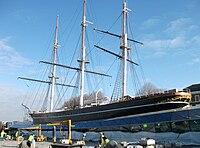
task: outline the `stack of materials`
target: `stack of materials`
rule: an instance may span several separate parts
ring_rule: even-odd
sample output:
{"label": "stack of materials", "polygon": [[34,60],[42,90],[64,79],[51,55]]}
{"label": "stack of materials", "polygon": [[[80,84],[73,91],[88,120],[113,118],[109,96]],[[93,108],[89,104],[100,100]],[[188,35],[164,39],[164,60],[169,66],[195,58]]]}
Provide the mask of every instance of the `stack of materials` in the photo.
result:
{"label": "stack of materials", "polygon": [[139,142],[139,144],[147,148],[155,148],[155,146],[156,144],[154,139],[146,138],[141,138]]}

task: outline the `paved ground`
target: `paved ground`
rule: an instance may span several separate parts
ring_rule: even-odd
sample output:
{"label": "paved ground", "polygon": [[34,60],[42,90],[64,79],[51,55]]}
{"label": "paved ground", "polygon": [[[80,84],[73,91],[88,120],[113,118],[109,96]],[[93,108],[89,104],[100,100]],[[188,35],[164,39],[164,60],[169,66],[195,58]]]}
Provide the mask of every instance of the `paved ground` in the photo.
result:
{"label": "paved ground", "polygon": [[[27,141],[28,140],[24,140],[22,143],[22,145],[19,144],[22,142],[12,141],[0,141],[0,148],[29,148],[26,143]],[[49,146],[53,143],[49,142],[36,142],[36,148],[51,148],[51,146]],[[95,148],[92,146],[93,147],[84,146],[82,147],[85,148]]]}
{"label": "paved ground", "polygon": [[[0,148],[20,148],[19,146],[20,142],[14,141],[0,141]],[[48,142],[36,142],[36,148],[49,148],[49,145],[52,143]],[[23,141],[22,145],[23,147],[22,148],[28,148],[27,144],[26,146],[26,141],[27,140]]]}
{"label": "paved ground", "polygon": [[[22,143],[22,147],[19,147],[20,142],[14,141],[0,141],[0,148],[28,148],[28,146],[26,144],[27,140],[24,140]],[[53,143],[50,142],[36,142],[36,148],[51,148],[50,145],[51,144]],[[199,146],[189,146],[185,147],[185,145],[183,148],[200,148]],[[82,148],[95,148],[92,146],[85,146]],[[175,148],[180,148],[182,147],[172,147]],[[173,148],[171,147],[166,147],[169,148]]]}

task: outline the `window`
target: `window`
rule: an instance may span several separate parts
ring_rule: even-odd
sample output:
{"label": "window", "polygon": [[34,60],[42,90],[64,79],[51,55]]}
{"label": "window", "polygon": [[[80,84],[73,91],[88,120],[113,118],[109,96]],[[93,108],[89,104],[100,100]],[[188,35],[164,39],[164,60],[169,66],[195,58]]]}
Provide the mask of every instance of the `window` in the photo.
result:
{"label": "window", "polygon": [[172,131],[178,133],[182,133],[190,131],[189,122],[187,121],[180,121],[178,122],[173,122],[172,125]]}
{"label": "window", "polygon": [[200,120],[192,120],[191,122],[190,120],[190,125],[191,131],[200,131]]}
{"label": "window", "polygon": [[195,95],[195,100],[193,101],[198,102],[200,101],[200,96],[199,95]]}
{"label": "window", "polygon": [[156,125],[155,123],[155,128],[156,132],[171,132],[171,124],[169,123],[157,123]]}

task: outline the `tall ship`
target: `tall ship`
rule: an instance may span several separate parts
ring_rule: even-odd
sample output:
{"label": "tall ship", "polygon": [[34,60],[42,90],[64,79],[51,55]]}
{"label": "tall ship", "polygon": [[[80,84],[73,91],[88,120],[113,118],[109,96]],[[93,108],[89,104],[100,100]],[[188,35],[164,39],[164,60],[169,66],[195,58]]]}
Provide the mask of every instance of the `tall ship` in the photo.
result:
{"label": "tall ship", "polygon": [[[81,40],[81,59],[78,60],[80,66],[77,68],[65,65],[59,64],[57,60],[58,38],[58,16],[56,22],[55,36],[54,40],[53,57],[53,61],[51,62],[42,61],[40,62],[51,66],[51,74],[49,77],[50,81],[39,80],[30,78],[20,77],[19,78],[24,80],[33,81],[41,83],[47,83],[50,88],[48,91],[51,94],[47,96],[50,98],[50,105],[49,110],[35,111],[29,110],[29,113],[33,120],[33,124],[45,124],[65,121],[70,120],[76,122],[113,119],[116,118],[122,118],[127,116],[136,115],[147,113],[156,112],[167,110],[178,109],[182,109],[190,105],[191,95],[190,93],[176,90],[162,91],[144,95],[131,96],[127,94],[127,64],[139,65],[127,57],[131,51],[131,47],[129,47],[129,42],[133,42],[136,44],[144,44],[140,42],[135,40],[128,37],[127,32],[127,13],[131,10],[127,8],[126,4],[126,0],[123,0],[122,15],[122,34],[118,35],[113,33],[95,28],[94,30],[101,33],[110,35],[115,37],[120,38],[120,46],[121,54],[117,54],[113,52],[99,46],[95,45],[96,48],[101,50],[114,56],[121,61],[121,72],[120,85],[121,83],[120,91],[120,95],[111,99],[105,103],[98,103],[97,98],[95,103],[86,106],[84,102],[85,86],[85,73],[90,73],[104,77],[110,77],[110,75],[92,71],[86,70],[86,64],[88,64],[86,57],[86,48],[85,44],[86,34],[86,29],[88,21],[86,19],[86,0],[83,0],[83,11],[81,27],[82,27]],[[54,98],[55,86],[59,85],[65,87],[71,87],[78,88],[80,93],[80,102],[78,107],[70,108],[63,107],[57,110],[54,109]],[[68,68],[80,72],[80,80],[78,86],[70,84],[71,85],[65,84],[57,83],[56,69],[57,67]],[[24,105],[26,108],[29,108]]]}

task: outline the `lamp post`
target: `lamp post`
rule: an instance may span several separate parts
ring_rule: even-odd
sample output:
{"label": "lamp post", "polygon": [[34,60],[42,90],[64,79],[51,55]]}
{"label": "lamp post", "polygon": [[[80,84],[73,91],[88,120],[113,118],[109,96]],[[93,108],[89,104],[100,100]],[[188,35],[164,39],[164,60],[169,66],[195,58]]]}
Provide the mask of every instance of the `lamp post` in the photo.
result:
{"label": "lamp post", "polygon": [[84,100],[85,102],[84,97],[87,93],[86,91],[83,95],[83,108],[85,103]]}
{"label": "lamp post", "polygon": [[97,96],[98,94],[102,89],[103,88],[99,89],[96,93],[95,102],[96,100],[96,106],[97,104]]}

